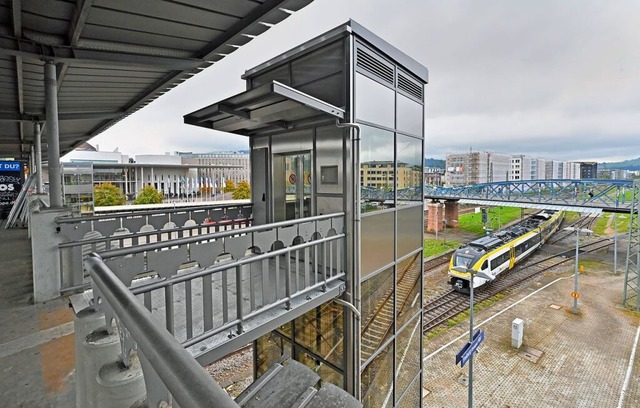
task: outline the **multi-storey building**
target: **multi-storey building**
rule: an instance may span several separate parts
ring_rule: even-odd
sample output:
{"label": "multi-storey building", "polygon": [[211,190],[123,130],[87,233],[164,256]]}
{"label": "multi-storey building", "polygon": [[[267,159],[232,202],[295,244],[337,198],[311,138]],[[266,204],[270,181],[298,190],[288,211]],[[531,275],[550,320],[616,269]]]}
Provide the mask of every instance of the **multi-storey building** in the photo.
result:
{"label": "multi-storey building", "polygon": [[583,179],[594,179],[598,177],[598,169],[597,162],[580,162],[580,178]]}
{"label": "multi-storey building", "polygon": [[181,157],[183,164],[193,164],[201,166],[212,166],[221,167],[219,169],[200,167],[195,177],[216,180],[219,184],[222,178],[232,180],[236,185],[242,181],[246,181],[250,183],[250,176],[249,153],[246,151],[229,151],[227,152],[215,152],[203,153],[181,152],[176,152],[177,156]]}

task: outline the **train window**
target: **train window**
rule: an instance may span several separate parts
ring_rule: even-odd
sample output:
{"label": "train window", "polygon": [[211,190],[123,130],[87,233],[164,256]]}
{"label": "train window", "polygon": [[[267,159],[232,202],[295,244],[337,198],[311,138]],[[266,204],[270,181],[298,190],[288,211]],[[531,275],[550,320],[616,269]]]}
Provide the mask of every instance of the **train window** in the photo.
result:
{"label": "train window", "polygon": [[488,266],[488,262],[489,261],[485,260],[482,265],[481,268],[481,270],[486,270]]}
{"label": "train window", "polygon": [[454,266],[460,266],[469,267],[471,266],[472,258],[461,256],[456,256],[454,262]]}

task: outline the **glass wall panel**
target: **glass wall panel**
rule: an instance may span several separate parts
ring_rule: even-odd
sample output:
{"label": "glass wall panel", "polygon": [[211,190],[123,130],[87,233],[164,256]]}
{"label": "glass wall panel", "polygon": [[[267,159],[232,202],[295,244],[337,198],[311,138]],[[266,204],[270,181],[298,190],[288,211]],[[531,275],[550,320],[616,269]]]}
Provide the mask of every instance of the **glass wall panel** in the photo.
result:
{"label": "glass wall panel", "polygon": [[400,258],[422,247],[423,228],[422,221],[423,206],[414,206],[400,209],[397,211],[398,217],[398,231],[402,231],[402,234],[398,234],[398,257]]}
{"label": "glass wall panel", "polygon": [[402,394],[420,370],[421,324],[420,316],[417,316],[415,320],[397,335],[396,344],[396,396],[402,395]]}
{"label": "glass wall panel", "polygon": [[384,213],[362,217],[361,226],[361,264],[362,278],[375,271],[378,270],[394,261],[394,212],[386,212]]}
{"label": "glass wall panel", "polygon": [[362,130],[360,148],[360,159],[361,167],[360,171],[361,183],[361,211],[364,213],[383,209],[393,206],[395,177],[394,164],[394,136],[393,132],[362,125]]}
{"label": "glass wall panel", "polygon": [[417,201],[422,201],[423,169],[424,162],[422,146],[423,146],[423,140],[397,134],[397,176],[398,200],[398,206],[405,205]]}
{"label": "glass wall panel", "polygon": [[380,125],[391,128],[395,128],[395,91],[375,81],[360,73],[356,73],[355,84],[355,113],[356,119]]}
{"label": "glass wall panel", "polygon": [[295,320],[295,337],[296,343],[301,345],[315,354],[337,366],[342,368],[343,350],[343,316],[342,307],[330,302],[318,307]]}
{"label": "glass wall panel", "polygon": [[397,327],[400,328],[417,313],[421,310],[420,289],[421,265],[422,258],[421,253],[418,253],[398,263],[397,268],[397,290],[396,297]]}
{"label": "glass wall panel", "polygon": [[257,375],[258,377],[264,373],[282,356],[286,356],[290,357],[292,355],[290,342],[282,337],[272,332],[258,338],[255,343],[256,344],[257,362],[256,360],[257,368]]}
{"label": "glass wall panel", "polygon": [[344,384],[343,375],[332,367],[302,350],[300,350],[298,354],[298,361],[304,364],[318,374],[323,382],[329,382],[341,388],[344,388]]}
{"label": "glass wall panel", "polygon": [[364,407],[379,407],[390,406],[393,383],[393,341],[363,370],[361,381],[361,401]]}
{"label": "glass wall panel", "polygon": [[361,330],[362,336],[361,353],[362,363],[368,359],[379,348],[381,344],[393,334],[394,328],[393,324],[394,292],[394,278],[393,269],[390,268],[361,283]]}
{"label": "glass wall panel", "polygon": [[395,406],[398,408],[413,408],[422,406],[421,403],[421,395],[422,391],[421,388],[420,377],[418,376],[412,383],[406,393],[402,397],[401,401]]}
{"label": "glass wall panel", "polygon": [[399,93],[397,95],[397,130],[422,137],[423,135],[423,105]]}

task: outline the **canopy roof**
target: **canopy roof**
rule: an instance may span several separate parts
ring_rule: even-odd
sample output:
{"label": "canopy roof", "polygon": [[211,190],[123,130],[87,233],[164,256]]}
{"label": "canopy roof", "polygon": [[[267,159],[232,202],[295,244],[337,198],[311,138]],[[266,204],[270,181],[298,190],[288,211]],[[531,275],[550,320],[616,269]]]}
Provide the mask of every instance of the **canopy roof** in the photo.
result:
{"label": "canopy roof", "polygon": [[[0,138],[0,158],[27,158],[34,139],[33,122],[45,122],[44,61],[52,60],[57,66],[58,103],[60,126],[60,150],[63,155],[154,100],[172,88],[223,58],[314,0],[184,0],[176,1],[154,0],[66,0],[50,1],[0,0]],[[46,158],[46,148],[43,137],[43,154]]]}
{"label": "canopy roof", "polygon": [[184,116],[185,123],[221,131],[245,135],[256,135],[275,130],[290,129],[300,125],[328,118],[344,119],[344,110],[321,100],[276,81],[243,92]]}

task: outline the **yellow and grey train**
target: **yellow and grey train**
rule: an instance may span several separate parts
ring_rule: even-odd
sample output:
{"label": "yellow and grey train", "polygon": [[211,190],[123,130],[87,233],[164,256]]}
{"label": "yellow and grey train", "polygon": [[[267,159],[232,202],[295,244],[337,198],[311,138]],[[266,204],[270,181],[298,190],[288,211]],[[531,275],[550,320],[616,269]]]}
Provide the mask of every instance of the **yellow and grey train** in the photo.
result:
{"label": "yellow and grey train", "polygon": [[[470,272],[463,273],[452,269],[456,267],[464,267],[477,272],[479,271],[494,278],[505,271],[512,269],[516,264],[531,254],[549,239],[551,235],[557,231],[564,218],[564,212],[544,210],[517,224],[487,236],[472,241],[460,247],[453,253],[449,267],[449,282],[456,291],[464,293],[469,293]],[[488,282],[488,280],[474,275],[473,281],[474,289]]]}

